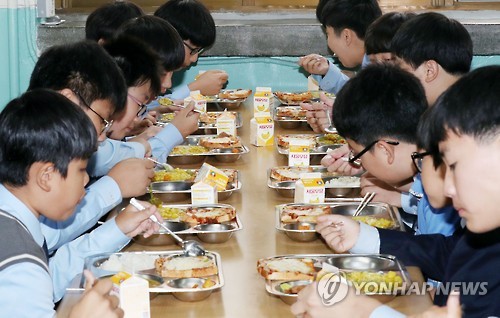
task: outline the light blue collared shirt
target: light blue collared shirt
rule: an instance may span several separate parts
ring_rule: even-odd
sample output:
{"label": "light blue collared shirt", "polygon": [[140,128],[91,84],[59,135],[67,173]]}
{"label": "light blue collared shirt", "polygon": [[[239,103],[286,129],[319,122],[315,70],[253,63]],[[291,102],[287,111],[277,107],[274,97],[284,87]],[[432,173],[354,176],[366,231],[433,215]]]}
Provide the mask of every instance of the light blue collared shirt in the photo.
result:
{"label": "light blue collared shirt", "polygon": [[[172,90],[171,94],[167,94],[160,97],[166,97],[172,100],[182,100],[189,96],[190,94],[190,90],[187,84],[185,84],[177,87]],[[147,110],[149,111],[153,110],[160,105],[157,99],[150,102],[147,106]]]}

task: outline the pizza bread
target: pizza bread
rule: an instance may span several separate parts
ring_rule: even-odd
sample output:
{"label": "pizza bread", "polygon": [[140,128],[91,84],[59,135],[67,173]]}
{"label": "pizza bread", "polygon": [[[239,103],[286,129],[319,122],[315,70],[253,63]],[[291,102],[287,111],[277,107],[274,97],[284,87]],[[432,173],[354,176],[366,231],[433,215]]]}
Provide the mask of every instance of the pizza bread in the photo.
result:
{"label": "pizza bread", "polygon": [[199,143],[199,145],[210,149],[225,148],[229,148],[242,147],[242,145],[240,141],[237,137],[230,135],[226,133],[222,133],[213,138],[202,138]]}
{"label": "pizza bread", "polygon": [[300,258],[276,258],[272,259],[262,259],[257,262],[257,270],[265,279],[272,280],[312,280],[316,272],[314,266],[314,262],[312,259]]}
{"label": "pizza bread", "polygon": [[275,168],[271,169],[270,177],[275,180],[282,182],[283,181],[296,181],[296,180],[300,179],[300,175],[301,173],[312,172],[312,168],[310,167],[287,167],[285,168]]}
{"label": "pizza bread", "polygon": [[316,145],[316,135],[278,135],[277,138],[278,146],[282,147],[283,148],[289,148],[290,139],[304,139],[309,140],[310,145],[313,147]]}
{"label": "pizza bread", "polygon": [[311,92],[307,91],[307,92],[298,93],[284,92],[275,92],[276,97],[281,101],[286,104],[297,104],[301,102],[308,101],[314,98]]}
{"label": "pizza bread", "polygon": [[307,111],[299,107],[287,106],[283,107],[278,107],[277,110],[277,116],[280,117],[303,118],[307,117],[305,116]]}
{"label": "pizza bread", "polygon": [[331,210],[330,206],[326,205],[299,205],[295,206],[287,206],[282,210],[281,217],[281,222],[286,223],[294,223],[299,222],[316,223],[317,221],[317,216],[331,214]]}
{"label": "pizza bread", "polygon": [[184,278],[197,277],[203,277],[215,275],[218,273],[218,269],[213,259],[208,256],[177,256],[160,257],[155,260],[155,270],[163,277]]}
{"label": "pizza bread", "polygon": [[231,221],[236,218],[236,210],[231,207],[214,207],[216,208],[209,207],[205,208],[199,207],[192,207],[187,210],[185,218],[183,221],[192,224],[217,224]]}
{"label": "pizza bread", "polygon": [[232,90],[229,90],[221,91],[218,96],[222,99],[232,99],[230,100],[244,99],[248,97],[252,92],[252,90],[244,89],[236,89]]}

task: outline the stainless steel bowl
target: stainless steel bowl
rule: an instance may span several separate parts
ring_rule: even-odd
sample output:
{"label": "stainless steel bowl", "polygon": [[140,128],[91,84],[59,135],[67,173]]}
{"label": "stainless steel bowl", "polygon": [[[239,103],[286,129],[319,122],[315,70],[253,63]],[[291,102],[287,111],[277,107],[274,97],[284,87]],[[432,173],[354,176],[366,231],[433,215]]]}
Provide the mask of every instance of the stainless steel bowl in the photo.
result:
{"label": "stainless steel bowl", "polygon": [[171,181],[163,181],[159,182],[155,182],[151,183],[151,192],[153,196],[166,203],[176,202],[186,200],[190,198],[190,192],[193,182]]}
{"label": "stainless steel bowl", "polygon": [[324,145],[313,148],[313,152],[320,153],[324,155],[325,155],[328,150],[331,149],[335,149],[340,147],[342,145],[338,144],[333,144],[331,145]]}
{"label": "stainless steel bowl", "polygon": [[[332,213],[332,214],[336,214],[348,216],[353,216],[359,204],[359,203],[352,203],[348,204],[343,204],[331,207]],[[373,205],[369,204],[361,211],[360,215],[371,215],[382,214],[386,212],[386,211],[383,206],[377,205]]]}
{"label": "stainless steel bowl", "polygon": [[338,255],[340,256],[329,257],[325,262],[338,268],[346,270],[369,271],[396,270],[398,269],[396,262],[392,259],[384,257],[377,255],[365,255],[361,256],[355,255],[349,255],[345,256]]}
{"label": "stainless steel bowl", "polygon": [[278,120],[277,122],[280,127],[286,129],[294,129],[300,127],[302,123],[301,121],[290,121],[292,120],[286,121],[282,121]]}
{"label": "stainless steel bowl", "polygon": [[[174,297],[182,301],[191,302],[200,301],[208,297],[213,291],[213,289],[202,289],[201,287],[205,283],[206,279],[200,278],[178,278],[180,279],[175,279],[167,283],[169,287],[183,289],[188,288],[194,290],[190,291],[177,292],[173,291],[172,293]],[[193,286],[199,286],[194,288]]]}
{"label": "stainless steel bowl", "polygon": [[351,187],[347,186],[336,186],[330,187],[332,186],[326,186],[327,182],[333,179],[335,179],[335,177],[324,178],[325,184],[325,195],[326,197],[337,198],[351,198],[360,197],[361,195],[361,187],[359,186],[355,186]]}
{"label": "stainless steel bowl", "polygon": [[[302,222],[296,223],[287,224],[283,226],[286,235],[293,240],[301,242],[308,242],[316,240],[318,238],[318,234],[315,230],[315,225],[317,225],[313,223]],[[300,229],[304,227],[310,228],[308,230]]]}
{"label": "stainless steel bowl", "polygon": [[[158,233],[160,234],[155,234],[145,239],[141,234],[134,237],[134,241],[142,245],[149,246],[157,246],[172,245],[177,244],[175,240],[171,235],[164,233]],[[184,222],[177,222],[165,221],[164,224],[166,226],[171,230],[176,233],[185,230],[189,228],[188,224]],[[183,238],[187,235],[178,235]]]}
{"label": "stainless steel bowl", "polygon": [[241,100],[232,100],[224,99],[222,100],[218,100],[215,102],[219,108],[223,110],[226,109],[230,110],[232,109],[236,109],[240,107],[243,101],[244,103],[245,99]]}
{"label": "stainless steel bowl", "polygon": [[213,149],[211,152],[217,155],[214,156],[217,161],[225,163],[231,163],[237,161],[240,157],[241,159],[241,152],[239,148],[222,148],[218,149]]}
{"label": "stainless steel bowl", "polygon": [[276,189],[278,193],[282,196],[290,198],[294,198],[295,190],[295,181],[284,181],[282,182],[277,182],[276,185],[277,188]]}
{"label": "stainless steel bowl", "polygon": [[289,305],[291,305],[296,302],[297,298],[297,293],[292,293],[288,294],[284,292],[287,290],[282,287],[289,286],[293,286],[291,287],[300,286],[305,286],[309,285],[313,282],[309,280],[300,280],[296,281],[291,281],[283,282],[275,286],[276,290],[279,294],[280,299],[285,303]]}
{"label": "stainless steel bowl", "polygon": [[201,231],[201,232],[196,234],[201,241],[208,243],[222,243],[228,241],[232,237],[235,226],[230,224],[201,224],[194,227],[194,230]]}
{"label": "stainless steel bowl", "polygon": [[207,156],[205,155],[171,155],[170,157],[169,155],[167,160],[169,164],[180,165],[185,165],[196,164],[201,163],[205,161]]}

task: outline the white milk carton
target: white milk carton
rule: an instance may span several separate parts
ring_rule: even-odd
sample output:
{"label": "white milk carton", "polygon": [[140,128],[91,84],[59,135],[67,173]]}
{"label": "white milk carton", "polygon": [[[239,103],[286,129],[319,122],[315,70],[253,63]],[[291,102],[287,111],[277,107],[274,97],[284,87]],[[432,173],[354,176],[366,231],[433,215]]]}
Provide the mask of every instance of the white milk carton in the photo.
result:
{"label": "white milk carton", "polygon": [[323,181],[321,177],[321,173],[300,173],[300,179],[296,181],[295,193],[294,200],[295,203],[323,203],[325,198],[325,186]]}
{"label": "white milk carton", "polygon": [[288,160],[289,158],[288,165],[291,166],[310,166],[310,152],[311,144],[309,140],[305,139],[293,138],[289,138],[289,151]]}
{"label": "white milk carton", "polygon": [[201,112],[205,113],[207,110],[207,99],[199,92],[201,91],[192,91],[189,96],[184,99],[184,106],[186,107],[192,102],[194,102],[194,109],[198,110]]}
{"label": "white milk carton", "polygon": [[254,117],[258,117],[257,116],[256,114],[261,113],[269,113],[269,117],[272,108],[274,105],[274,96],[270,87],[257,87],[254,96]]}
{"label": "white milk carton", "polygon": [[307,87],[308,91],[318,91],[319,89],[319,84],[317,80],[311,75],[307,78]]}
{"label": "white milk carton", "polygon": [[263,117],[256,117],[251,119],[250,124],[250,141],[252,145],[259,146],[268,146],[274,144],[274,122],[270,116],[265,116]]}
{"label": "white milk carton", "polygon": [[228,182],[229,178],[223,171],[207,163],[203,163],[194,181],[195,182],[202,182],[214,187],[219,191],[225,190]]}
{"label": "white milk carton", "polygon": [[193,205],[215,204],[218,203],[218,195],[216,187],[200,181],[201,182],[194,183],[191,188],[191,200]]}
{"label": "white milk carton", "polygon": [[217,133],[218,135],[224,132],[230,135],[235,136],[237,135],[236,124],[236,116],[231,112],[225,111],[219,116],[218,116],[216,121]]}
{"label": "white milk carton", "polygon": [[124,318],[150,318],[150,312],[149,284],[147,280],[130,274],[125,272],[119,272],[111,277],[111,281],[113,282],[113,287],[111,293],[116,295],[119,299],[120,308],[124,311]]}

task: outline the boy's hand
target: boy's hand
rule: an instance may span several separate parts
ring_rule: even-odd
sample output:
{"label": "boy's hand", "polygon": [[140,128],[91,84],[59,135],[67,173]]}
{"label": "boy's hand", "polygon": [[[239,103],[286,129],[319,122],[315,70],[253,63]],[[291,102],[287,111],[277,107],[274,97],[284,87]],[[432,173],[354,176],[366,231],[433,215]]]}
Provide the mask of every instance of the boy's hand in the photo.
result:
{"label": "boy's hand", "polygon": [[408,316],[410,318],[462,318],[462,310],[460,305],[459,292],[454,292],[452,291],[448,297],[447,303],[445,307],[434,306],[422,313],[415,315]]}
{"label": "boy's hand", "polygon": [[319,216],[317,220],[316,231],[321,234],[328,246],[338,253],[343,253],[349,250],[354,246],[358,239],[360,230],[360,226],[358,222],[353,220],[349,217],[338,215],[322,215],[324,216]]}
{"label": "boy's hand", "polygon": [[228,75],[225,71],[219,70],[208,70],[198,76],[196,80],[188,85],[190,91],[194,91],[199,90],[202,95],[209,96],[218,94],[228,80]]}
{"label": "boy's hand", "polygon": [[308,73],[313,74],[320,75],[324,76],[328,71],[329,67],[329,63],[327,59],[320,55],[316,54],[310,54],[306,56],[304,56],[299,58],[298,64],[305,69]]}
{"label": "boy's hand", "polygon": [[118,307],[119,301],[117,297],[109,295],[110,292],[113,285],[110,279],[100,279],[95,284],[95,279],[91,272],[85,269],[84,273],[86,280],[85,290],[82,297],[78,303],[74,306],[69,315],[70,318],[100,317],[107,318],[116,318],[123,317],[124,313],[122,309]]}
{"label": "boy's hand", "polygon": [[323,92],[320,95],[320,102],[308,103],[300,103],[300,105],[303,109],[307,110],[306,115],[307,121],[309,125],[310,125],[314,132],[319,133],[325,133],[324,129],[328,127],[330,123],[327,117],[325,110],[329,110],[330,116],[333,108],[334,99],[328,98]]}
{"label": "boy's hand", "polygon": [[145,150],[145,157],[151,157],[152,155],[152,149],[150,144],[148,140],[153,137],[162,130],[162,127],[156,126],[152,126],[150,127],[149,127],[140,134],[128,140],[128,142],[138,142],[142,144],[144,146]]}
{"label": "boy's hand", "polygon": [[184,138],[198,130],[198,125],[199,113],[194,111],[194,104],[192,101],[188,106],[184,108],[177,112],[174,118],[171,122],[179,131]]}
{"label": "boy's hand", "polygon": [[321,159],[321,164],[326,167],[329,172],[336,172],[340,173],[344,175],[355,175],[360,173],[364,171],[363,166],[353,165],[346,161],[348,158],[350,150],[347,144],[342,146],[326,153],[328,154]]}
{"label": "boy's hand", "polygon": [[[328,318],[333,317],[346,317],[355,318],[368,317],[377,307],[381,305],[377,300],[364,295],[356,295],[353,288],[344,283],[329,281],[329,285],[322,300],[318,291],[318,282],[313,283],[299,292],[296,303],[291,306],[291,313],[297,317]],[[333,299],[337,301],[328,306],[324,305],[323,301]],[[328,290],[336,290],[335,294],[332,295],[328,294]],[[339,299],[334,298],[336,294]],[[341,300],[343,295],[347,295]],[[336,284],[339,284],[337,288]]]}
{"label": "boy's hand", "polygon": [[155,164],[149,160],[143,159],[131,158],[120,162],[113,167],[107,175],[113,178],[117,183],[121,192],[122,197],[126,198],[138,196],[145,194],[146,190],[154,175],[154,170]]}
{"label": "boy's hand", "polygon": [[361,195],[363,196],[369,192],[375,192],[376,194],[373,199],[374,202],[384,202],[397,207],[401,207],[401,191],[400,191],[380,180],[368,173],[361,176],[361,180],[360,184],[361,188]]}
{"label": "boy's hand", "polygon": [[158,212],[156,206],[150,204],[149,202],[139,201],[146,209],[139,211],[131,205],[127,206],[124,210],[119,213],[115,219],[117,224],[121,231],[129,237],[134,237],[142,233],[145,238],[146,238],[158,232],[160,226],[148,218],[152,215],[155,215],[159,222],[163,224],[163,220],[161,216]]}

